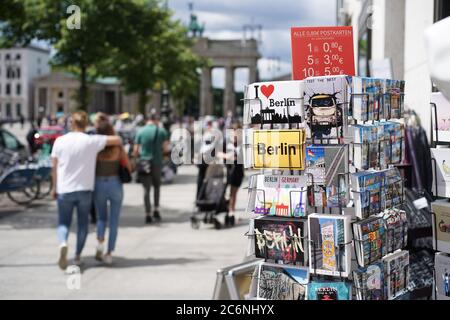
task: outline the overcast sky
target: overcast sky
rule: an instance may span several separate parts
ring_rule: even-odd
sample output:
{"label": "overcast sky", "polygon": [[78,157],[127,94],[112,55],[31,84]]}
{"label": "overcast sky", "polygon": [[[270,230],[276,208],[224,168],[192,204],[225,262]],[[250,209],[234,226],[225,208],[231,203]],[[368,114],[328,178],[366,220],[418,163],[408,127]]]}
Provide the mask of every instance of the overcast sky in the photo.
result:
{"label": "overcast sky", "polygon": [[[200,23],[205,23],[205,36],[215,39],[243,39],[243,25],[262,25],[262,42],[260,46],[260,52],[262,56],[258,64],[260,75],[262,79],[289,73],[291,68],[290,26],[321,26],[336,25],[336,0],[274,0],[270,1],[264,0],[168,0],[169,6],[174,12],[176,18],[187,24],[190,16],[188,3],[193,1],[194,11],[197,15]],[[236,74],[235,89],[241,92],[247,81],[248,72],[239,69]],[[213,71],[213,86],[223,88],[224,82],[224,73],[221,69]],[[279,59],[279,63],[274,61]]]}

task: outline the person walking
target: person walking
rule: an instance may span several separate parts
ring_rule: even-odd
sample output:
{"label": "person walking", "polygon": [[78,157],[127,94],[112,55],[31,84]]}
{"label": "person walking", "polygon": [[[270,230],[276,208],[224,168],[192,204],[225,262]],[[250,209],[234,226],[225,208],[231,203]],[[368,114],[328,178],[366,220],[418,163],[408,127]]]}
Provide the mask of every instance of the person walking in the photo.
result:
{"label": "person walking", "polygon": [[244,169],[242,155],[242,144],[239,140],[239,132],[241,132],[242,127],[238,124],[234,124],[231,131],[230,140],[226,142],[224,148],[226,153],[222,154],[218,154],[227,162],[228,183],[230,187],[229,206],[228,205],[229,213],[229,219],[225,224],[233,226],[236,221],[234,220],[239,220],[239,217],[236,217],[236,203],[238,191],[243,181],[244,175]]}
{"label": "person walking", "polygon": [[19,120],[21,125],[21,129],[25,128],[24,127],[25,122],[25,118],[21,112],[19,115]]}
{"label": "person walking", "polygon": [[39,115],[37,119],[37,128],[41,128],[43,120],[43,116],[41,115]]}
{"label": "person walking", "polygon": [[[98,213],[97,228],[97,237],[98,243],[95,256],[96,260],[102,261],[108,265],[112,265],[112,252],[114,251],[118,233],[119,221],[123,199],[123,189],[122,182],[119,176],[120,165],[125,167],[130,173],[132,169],[127,154],[122,146],[108,146],[97,155],[96,174],[94,193],[94,199],[97,215]],[[115,136],[114,128],[105,115],[100,114],[96,120],[96,133],[100,135]],[[106,228],[108,224],[109,228],[109,236],[107,249],[107,253],[103,256]]]}
{"label": "person walking", "polygon": [[167,150],[169,142],[168,132],[163,128],[159,126],[159,117],[157,113],[153,112],[150,118],[144,127],[139,130],[136,136],[133,152],[136,159],[138,159],[137,168],[139,179],[143,186],[144,190],[144,200],[146,216],[145,223],[152,223],[150,193],[152,185],[154,189],[154,206],[153,217],[157,222],[161,222],[160,209],[160,196],[161,174],[163,159],[163,150]]}
{"label": "person walking", "polygon": [[26,136],[26,139],[28,143],[30,152],[33,156],[35,154],[38,148],[37,147],[35,141],[35,136],[38,131],[34,123],[35,122],[31,122],[31,125],[29,130]]}
{"label": "person walking", "polygon": [[68,264],[67,259],[68,249],[67,242],[74,208],[77,208],[77,239],[74,263],[81,266],[81,255],[88,233],[88,219],[92,198],[92,193],[94,186],[96,163],[97,154],[107,146],[121,146],[121,139],[117,136],[88,135],[84,132],[88,123],[87,115],[84,111],[76,112],[72,116],[72,131],[60,137],[55,141],[51,156],[52,160],[52,174],[54,190],[52,192],[53,196],[57,199],[58,219],[57,235],[60,244],[58,265],[61,269],[66,270]]}
{"label": "person walking", "polygon": [[196,199],[199,199],[200,193],[201,188],[204,182],[204,180],[209,163],[213,160],[215,156],[215,152],[216,148],[219,143],[216,139],[215,133],[213,129],[213,124],[211,120],[206,121],[204,131],[201,138],[200,144],[199,157],[201,159],[198,159],[200,163],[197,165],[198,169],[197,184]]}

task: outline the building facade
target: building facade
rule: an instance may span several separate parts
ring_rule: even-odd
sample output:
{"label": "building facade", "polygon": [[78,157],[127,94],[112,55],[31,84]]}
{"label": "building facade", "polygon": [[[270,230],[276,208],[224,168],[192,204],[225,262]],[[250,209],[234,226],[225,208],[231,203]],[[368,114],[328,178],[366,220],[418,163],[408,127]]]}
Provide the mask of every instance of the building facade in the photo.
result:
{"label": "building facade", "polygon": [[[76,95],[80,86],[80,82],[77,77],[69,73],[60,71],[56,71],[46,75],[35,79],[33,83],[34,92],[33,99],[34,114],[41,117],[45,117],[61,113],[67,114],[74,111],[78,108],[76,100]],[[113,78],[104,78],[88,84],[88,106],[87,110],[89,113],[101,111],[110,114],[116,114],[125,112],[136,113],[138,105],[138,96],[135,94],[126,94],[117,79]],[[149,101],[146,106],[147,114],[152,107],[159,111],[161,98],[159,92],[149,92]]]}
{"label": "building facade", "polygon": [[40,76],[48,74],[50,70],[49,62],[50,58],[50,51],[46,49],[30,46],[23,48],[16,48],[0,49],[0,119],[7,120],[17,120],[22,116],[26,119],[33,118],[33,79]]}
{"label": "building facade", "polygon": [[405,90],[405,103],[406,107],[413,110],[418,114],[423,126],[430,138],[431,120],[430,97],[433,89],[428,68],[424,36],[424,31],[435,22],[450,15],[450,3],[446,0],[337,0],[337,19],[339,25],[353,25],[354,39],[355,61],[357,74],[363,76],[374,76],[374,66],[384,61],[388,63],[388,73],[395,79],[402,79],[406,81]]}

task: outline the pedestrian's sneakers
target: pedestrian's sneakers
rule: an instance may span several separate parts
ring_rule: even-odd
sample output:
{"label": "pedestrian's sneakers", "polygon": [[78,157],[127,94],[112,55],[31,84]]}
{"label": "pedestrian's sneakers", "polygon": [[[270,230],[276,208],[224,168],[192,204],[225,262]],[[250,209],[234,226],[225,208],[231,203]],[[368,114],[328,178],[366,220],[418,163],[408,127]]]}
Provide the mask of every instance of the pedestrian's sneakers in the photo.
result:
{"label": "pedestrian's sneakers", "polygon": [[68,249],[67,244],[62,244],[59,249],[60,251],[59,259],[58,262],[58,266],[63,270],[65,270],[66,269],[68,265],[67,258]]}
{"label": "pedestrian's sneakers", "polygon": [[230,212],[230,214],[225,216],[225,226],[227,227],[231,227],[235,225],[235,217],[234,212]]}
{"label": "pedestrian's sneakers", "polygon": [[79,267],[81,267],[83,263],[81,259],[81,257],[75,257],[73,261],[73,264]]}
{"label": "pedestrian's sneakers", "polygon": [[96,250],[95,259],[98,261],[103,261],[103,255],[104,247],[102,243],[98,243]]}
{"label": "pedestrian's sneakers", "polygon": [[113,262],[112,255],[110,254],[106,254],[103,258],[103,262],[107,265],[112,265],[112,260]]}
{"label": "pedestrian's sneakers", "polygon": [[156,222],[160,222],[161,221],[161,217],[159,211],[157,210],[155,210],[153,215]]}
{"label": "pedestrian's sneakers", "polygon": [[151,224],[152,222],[152,217],[149,215],[146,216],[146,221],[145,219],[146,224]]}

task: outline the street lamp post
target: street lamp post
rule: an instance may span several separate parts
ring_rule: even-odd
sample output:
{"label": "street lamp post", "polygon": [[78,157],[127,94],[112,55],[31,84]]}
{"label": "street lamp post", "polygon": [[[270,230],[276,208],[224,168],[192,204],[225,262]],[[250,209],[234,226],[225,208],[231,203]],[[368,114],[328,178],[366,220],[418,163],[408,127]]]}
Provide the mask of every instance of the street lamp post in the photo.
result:
{"label": "street lamp post", "polygon": [[161,97],[161,121],[163,124],[164,128],[168,131],[170,130],[170,127],[172,123],[171,119],[171,115],[172,111],[170,107],[169,98],[169,91],[166,87],[162,90]]}

